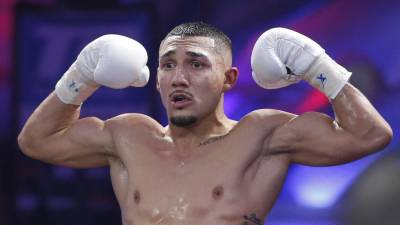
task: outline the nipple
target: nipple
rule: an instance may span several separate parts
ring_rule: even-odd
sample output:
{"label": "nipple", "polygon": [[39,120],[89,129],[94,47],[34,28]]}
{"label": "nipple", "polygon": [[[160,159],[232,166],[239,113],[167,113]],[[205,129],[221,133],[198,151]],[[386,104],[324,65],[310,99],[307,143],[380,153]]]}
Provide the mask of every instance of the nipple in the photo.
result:
{"label": "nipple", "polygon": [[134,201],[137,205],[139,203],[141,198],[140,193],[138,190],[135,190],[134,195]]}
{"label": "nipple", "polygon": [[224,193],[223,187],[220,185],[217,186],[213,189],[212,194],[213,199],[217,200],[221,198],[223,195],[223,191]]}

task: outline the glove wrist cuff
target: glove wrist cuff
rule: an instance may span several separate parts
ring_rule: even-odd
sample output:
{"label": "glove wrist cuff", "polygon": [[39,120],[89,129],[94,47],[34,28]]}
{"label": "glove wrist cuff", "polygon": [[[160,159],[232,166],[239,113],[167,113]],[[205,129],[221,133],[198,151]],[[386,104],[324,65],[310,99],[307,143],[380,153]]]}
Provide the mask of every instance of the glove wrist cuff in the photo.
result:
{"label": "glove wrist cuff", "polygon": [[307,72],[305,78],[305,80],[325,94],[332,101],[338,94],[348,81],[350,78],[352,73],[348,71],[343,67],[338,64],[331,58],[324,52],[311,66]]}
{"label": "glove wrist cuff", "polygon": [[64,74],[61,79],[57,83],[55,89],[56,94],[61,101],[67,104],[80,105],[95,91],[99,88],[98,84],[79,73],[74,62],[70,67]]}

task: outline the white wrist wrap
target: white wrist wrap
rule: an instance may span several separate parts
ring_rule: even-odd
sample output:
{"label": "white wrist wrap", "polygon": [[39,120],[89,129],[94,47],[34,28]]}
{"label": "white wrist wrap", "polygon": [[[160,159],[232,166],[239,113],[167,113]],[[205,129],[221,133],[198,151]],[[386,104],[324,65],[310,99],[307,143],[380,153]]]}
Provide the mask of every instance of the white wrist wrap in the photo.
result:
{"label": "white wrist wrap", "polygon": [[87,99],[99,86],[97,83],[86,78],[78,71],[74,62],[57,83],[55,89],[56,94],[61,101],[67,104],[81,105],[83,101]]}
{"label": "white wrist wrap", "polygon": [[315,62],[311,65],[310,69],[306,72],[305,78],[311,85],[317,88],[327,96],[331,100],[335,98],[348,81],[352,73],[348,71],[343,67],[338,64],[325,53],[322,53]]}

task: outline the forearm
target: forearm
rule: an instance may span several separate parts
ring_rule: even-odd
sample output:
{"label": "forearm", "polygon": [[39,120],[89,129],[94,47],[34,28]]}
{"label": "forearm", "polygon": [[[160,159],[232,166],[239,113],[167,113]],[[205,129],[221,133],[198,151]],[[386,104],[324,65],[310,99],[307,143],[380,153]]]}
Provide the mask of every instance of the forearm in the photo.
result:
{"label": "forearm", "polygon": [[388,124],[364,95],[356,88],[350,84],[346,84],[343,89],[339,92],[338,96],[331,102],[335,113],[335,119],[340,127],[355,137],[369,142],[378,141],[378,145],[389,141],[392,135],[392,130]]}
{"label": "forearm", "polygon": [[78,120],[80,112],[80,107],[76,105],[66,104],[59,100],[53,91],[41,104],[40,104],[29,118],[23,128],[18,138],[18,141],[22,149],[32,146],[36,145],[39,143],[45,143],[48,139],[50,137],[65,130]]}

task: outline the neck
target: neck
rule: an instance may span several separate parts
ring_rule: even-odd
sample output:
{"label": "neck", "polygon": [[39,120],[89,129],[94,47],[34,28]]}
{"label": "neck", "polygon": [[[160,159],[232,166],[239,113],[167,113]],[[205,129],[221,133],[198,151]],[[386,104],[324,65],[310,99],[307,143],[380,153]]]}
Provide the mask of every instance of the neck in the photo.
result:
{"label": "neck", "polygon": [[185,127],[179,127],[172,124],[168,125],[166,135],[172,139],[177,148],[183,150],[198,146],[203,142],[210,138],[225,135],[231,130],[236,123],[235,121],[229,119],[225,114],[223,108],[223,101],[221,100],[217,107],[215,111],[206,117],[201,119],[197,121],[193,124],[189,126]]}

